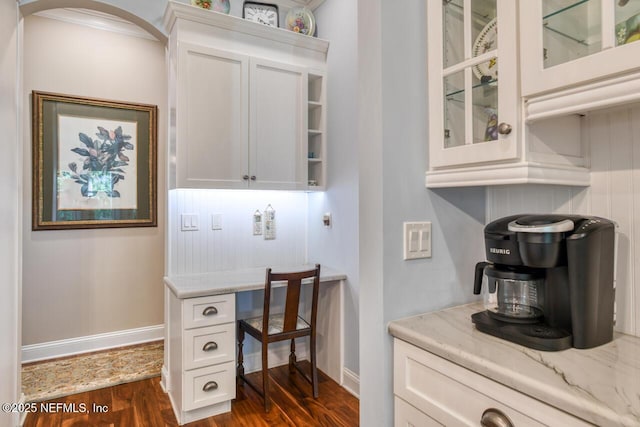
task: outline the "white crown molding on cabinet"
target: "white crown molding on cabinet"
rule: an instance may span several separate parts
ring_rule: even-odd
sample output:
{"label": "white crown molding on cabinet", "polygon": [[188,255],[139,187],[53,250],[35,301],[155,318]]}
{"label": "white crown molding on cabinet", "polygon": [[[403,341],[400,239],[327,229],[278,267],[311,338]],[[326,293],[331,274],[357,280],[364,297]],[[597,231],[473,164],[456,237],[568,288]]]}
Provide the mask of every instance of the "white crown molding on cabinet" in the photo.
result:
{"label": "white crown molding on cabinet", "polygon": [[457,169],[449,170],[445,169],[426,172],[426,188],[470,186],[501,185],[508,184],[554,184],[585,187],[590,184],[590,172],[588,168],[559,165],[552,166],[531,162],[520,162],[522,163],[493,165],[463,168],[463,170]]}
{"label": "white crown molding on cabinet", "polygon": [[117,33],[130,36],[153,40],[158,39],[137,25],[126,20],[110,14],[88,9],[70,8],[58,8],[45,10],[34,13],[34,15],[64,22]]}
{"label": "white crown molding on cabinet", "polygon": [[22,363],[44,360],[102,350],[138,344],[164,339],[164,324],[152,326],[132,329],[61,340],[22,346]]}
{"label": "white crown molding on cabinet", "polygon": [[549,118],[572,114],[584,114],[590,111],[632,103],[640,100],[640,73],[637,72],[615,78],[610,78],[603,81],[583,85],[573,88],[527,99],[525,103],[525,118],[528,123]]}
{"label": "white crown molding on cabinet", "polygon": [[207,10],[187,4],[174,1],[169,1],[164,15],[163,24],[166,32],[170,34],[177,18],[185,20],[209,25],[239,33],[243,33],[257,37],[317,51],[326,54],[329,46],[329,42],[325,40],[314,37],[303,35],[281,28],[274,28],[248,21],[244,19],[230,15]]}

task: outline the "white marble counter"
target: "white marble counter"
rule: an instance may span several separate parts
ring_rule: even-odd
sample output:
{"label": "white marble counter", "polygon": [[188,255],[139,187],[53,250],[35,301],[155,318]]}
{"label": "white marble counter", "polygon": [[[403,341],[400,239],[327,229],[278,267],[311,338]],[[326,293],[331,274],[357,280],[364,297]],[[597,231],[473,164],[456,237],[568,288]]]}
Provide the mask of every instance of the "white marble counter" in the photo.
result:
{"label": "white marble counter", "polygon": [[640,338],[616,333],[613,342],[588,350],[571,349],[558,352],[546,352],[534,350],[477,331],[471,321],[470,315],[483,309],[480,302],[390,322],[388,331],[394,336],[509,387],[599,426],[640,426]]}
{"label": "white marble counter", "polygon": [[[264,289],[266,273],[266,267],[238,270],[230,270],[208,273],[168,276],[164,278],[164,282],[176,297],[181,299],[246,291]],[[346,275],[321,264],[321,282],[337,281],[346,279]],[[314,265],[284,266],[272,266],[272,272],[284,272],[301,271],[314,268]]]}

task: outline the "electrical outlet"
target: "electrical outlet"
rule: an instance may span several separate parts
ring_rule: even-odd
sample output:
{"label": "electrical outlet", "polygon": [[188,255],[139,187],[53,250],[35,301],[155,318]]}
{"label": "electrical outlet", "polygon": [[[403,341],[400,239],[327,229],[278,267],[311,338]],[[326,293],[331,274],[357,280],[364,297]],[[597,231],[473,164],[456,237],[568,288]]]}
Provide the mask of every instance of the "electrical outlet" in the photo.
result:
{"label": "electrical outlet", "polygon": [[403,238],[404,242],[403,259],[407,260],[425,258],[431,258],[431,222],[403,222]]}

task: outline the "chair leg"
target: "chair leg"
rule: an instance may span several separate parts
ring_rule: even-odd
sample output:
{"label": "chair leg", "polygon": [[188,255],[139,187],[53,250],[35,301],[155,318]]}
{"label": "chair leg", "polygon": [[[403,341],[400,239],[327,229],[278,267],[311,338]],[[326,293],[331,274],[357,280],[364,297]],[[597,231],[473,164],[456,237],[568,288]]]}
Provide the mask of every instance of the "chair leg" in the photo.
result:
{"label": "chair leg", "polygon": [[238,326],[238,354],[237,377],[237,383],[240,387],[244,384],[243,375],[244,377],[243,354],[243,343],[245,336],[244,329],[240,326]]}
{"label": "chair leg", "polygon": [[268,347],[266,342],[262,342],[262,368],[263,384],[263,388],[265,412],[269,412],[271,408],[271,403],[269,391],[270,387],[269,385],[268,364]]}
{"label": "chair leg", "polygon": [[312,336],[310,340],[310,344],[311,374],[311,379],[313,395],[314,399],[318,397],[318,380],[316,354],[316,343]]}
{"label": "chair leg", "polygon": [[289,369],[290,373],[296,372],[295,371],[296,358],[295,351],[295,339],[291,339],[290,351],[289,360]]}

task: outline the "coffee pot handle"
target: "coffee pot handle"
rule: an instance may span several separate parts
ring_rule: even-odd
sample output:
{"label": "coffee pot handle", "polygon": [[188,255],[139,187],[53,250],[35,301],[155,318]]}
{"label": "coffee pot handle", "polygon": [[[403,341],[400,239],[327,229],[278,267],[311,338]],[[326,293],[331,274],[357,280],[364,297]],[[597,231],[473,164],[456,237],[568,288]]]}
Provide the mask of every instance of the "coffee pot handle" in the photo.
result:
{"label": "coffee pot handle", "polygon": [[475,267],[474,283],[473,292],[475,295],[479,295],[481,292],[482,284],[482,280],[484,272],[484,268],[490,263],[484,262],[478,262]]}

